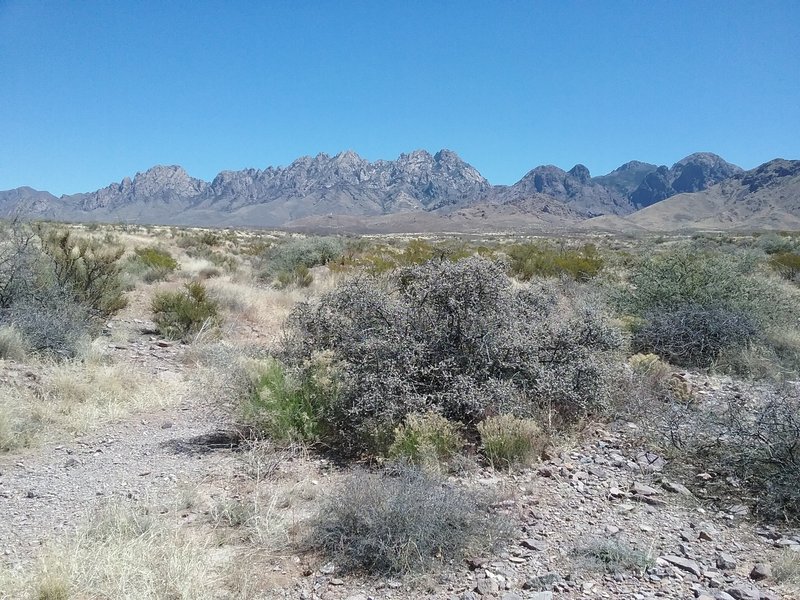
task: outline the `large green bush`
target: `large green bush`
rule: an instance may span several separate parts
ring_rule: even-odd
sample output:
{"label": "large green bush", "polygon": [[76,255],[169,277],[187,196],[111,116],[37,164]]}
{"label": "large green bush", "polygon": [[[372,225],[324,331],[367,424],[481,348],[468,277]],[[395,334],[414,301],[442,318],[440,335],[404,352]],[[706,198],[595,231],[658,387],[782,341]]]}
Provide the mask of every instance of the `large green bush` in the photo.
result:
{"label": "large green bush", "polygon": [[185,285],[185,291],[171,292],[167,291],[157,293],[153,298],[151,304],[153,319],[160,333],[170,339],[189,341],[203,331],[209,331],[216,327],[220,320],[217,303],[209,298],[205,286],[199,282],[192,282]]}
{"label": "large green bush", "polygon": [[434,411],[451,420],[473,427],[488,411],[526,416],[546,411],[567,420],[598,410],[609,400],[615,375],[611,353],[620,347],[621,337],[596,307],[576,296],[567,297],[554,286],[538,284],[514,285],[501,265],[476,256],[456,262],[436,261],[397,271],[387,277],[357,276],[315,301],[298,305],[289,320],[284,352],[287,363],[300,368],[318,352],[330,352],[336,363],[339,393],[331,404],[322,408],[325,420],[338,436],[329,442],[343,448],[383,450],[391,443],[394,430],[411,413]]}
{"label": "large green bush", "polygon": [[[800,313],[800,296],[796,290],[763,272],[757,256],[749,253],[736,254],[701,251],[691,246],[682,246],[647,256],[632,266],[628,285],[618,294],[618,301],[623,313],[634,316],[634,346],[636,350],[653,353],[686,367],[708,367],[727,355],[744,352],[753,345],[773,346],[774,332],[784,329],[796,330]],[[730,360],[729,364],[745,364],[741,361]]]}

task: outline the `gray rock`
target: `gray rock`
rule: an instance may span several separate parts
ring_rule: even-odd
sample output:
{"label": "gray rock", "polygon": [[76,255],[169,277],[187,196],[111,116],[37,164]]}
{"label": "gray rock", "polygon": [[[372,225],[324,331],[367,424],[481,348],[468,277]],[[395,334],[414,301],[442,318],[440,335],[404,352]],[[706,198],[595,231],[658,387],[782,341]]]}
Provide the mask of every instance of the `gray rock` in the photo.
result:
{"label": "gray rock", "polygon": [[754,566],[749,575],[750,578],[755,581],[760,581],[772,577],[772,570],[770,565],[766,563],[759,563]]}
{"label": "gray rock", "polygon": [[666,555],[661,557],[664,561],[692,574],[699,577],[702,576],[703,571],[700,565],[696,561],[686,558],[673,555]]}
{"label": "gray rock", "polygon": [[728,553],[721,552],[716,555],[715,560],[717,568],[721,570],[731,570],[736,568],[737,564],[735,557]]}
{"label": "gray rock", "polygon": [[499,592],[499,586],[498,582],[494,579],[486,577],[488,578],[479,579],[476,584],[475,590],[479,595],[484,596],[491,595],[495,594]]}
{"label": "gray rock", "polygon": [[761,600],[761,594],[759,590],[751,586],[743,585],[729,588],[726,591],[729,596],[735,600]]}
{"label": "gray rock", "polygon": [[691,491],[685,486],[679,483],[668,481],[666,480],[662,482],[662,486],[665,490],[669,492],[674,493],[685,496],[692,496]]}

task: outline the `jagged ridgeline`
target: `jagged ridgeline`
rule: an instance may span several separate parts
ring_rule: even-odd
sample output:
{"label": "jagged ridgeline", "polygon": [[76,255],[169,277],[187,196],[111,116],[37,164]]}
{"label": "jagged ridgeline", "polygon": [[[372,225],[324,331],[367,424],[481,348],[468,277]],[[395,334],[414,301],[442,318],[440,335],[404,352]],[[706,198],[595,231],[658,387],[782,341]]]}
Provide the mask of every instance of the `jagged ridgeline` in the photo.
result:
{"label": "jagged ridgeline", "polygon": [[800,187],[800,161],[776,160],[747,172],[711,153],[695,153],[668,167],[632,160],[608,174],[595,177],[580,163],[567,171],[551,165],[535,167],[513,186],[493,185],[453,151],[430,152],[418,150],[391,160],[368,161],[354,152],[299,158],[288,166],[221,172],[210,182],[191,177],[181,166],[157,166],[96,191],[58,197],[26,187],[0,192],[0,214],[22,212],[34,217],[70,221],[132,222],[179,225],[288,227],[361,231],[483,231],[497,229],[542,229],[558,227],[662,228],[669,229],[692,227],[694,220],[732,226],[743,224],[757,208],[762,226],[778,228],[787,221],[800,220],[797,198]]}

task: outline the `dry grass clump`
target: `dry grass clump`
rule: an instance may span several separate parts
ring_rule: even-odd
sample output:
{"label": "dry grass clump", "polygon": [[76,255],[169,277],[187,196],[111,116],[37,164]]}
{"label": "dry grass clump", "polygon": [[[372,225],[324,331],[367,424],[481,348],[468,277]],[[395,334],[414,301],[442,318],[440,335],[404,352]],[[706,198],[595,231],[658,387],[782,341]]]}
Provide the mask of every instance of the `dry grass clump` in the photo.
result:
{"label": "dry grass clump", "polygon": [[434,476],[412,469],[402,468],[398,472],[378,474],[355,470],[327,498],[313,526],[310,542],[314,548],[319,548],[345,570],[357,570],[376,575],[406,574],[428,570],[440,564],[452,564],[468,553],[482,551],[498,542],[507,532],[489,509],[487,499],[465,489],[444,483]]}
{"label": "dry grass clump", "polygon": [[23,361],[27,357],[28,346],[23,336],[18,329],[12,326],[0,326],[0,359],[6,360]]}
{"label": "dry grass clump", "polygon": [[789,550],[783,550],[772,562],[773,575],[778,582],[786,584],[800,585],[800,552]]}
{"label": "dry grass clump", "polygon": [[155,519],[134,507],[112,504],[103,509],[72,537],[64,541],[48,544],[36,565],[24,571],[0,570],[0,597],[9,599],[30,598],[53,600],[80,598],[106,598],[140,600],[161,600],[165,598],[209,600],[219,597],[217,566],[207,540],[199,539]]}
{"label": "dry grass clump", "polygon": [[427,470],[437,470],[449,461],[461,451],[465,443],[464,439],[457,424],[434,412],[421,413],[414,413],[407,415],[404,423],[395,429],[394,440],[388,451],[390,457],[407,461]]}
{"label": "dry grass clump", "polygon": [[0,450],[8,451],[30,446],[41,440],[64,435],[81,433],[134,412],[150,408],[163,407],[179,400],[185,392],[185,383],[177,378],[166,379],[145,375],[120,364],[102,364],[90,359],[85,361],[72,361],[42,366],[41,381],[34,385],[8,385],[0,387]]}
{"label": "dry grass clump", "polygon": [[649,567],[653,565],[654,561],[651,555],[635,548],[625,541],[609,539],[597,539],[591,541],[586,545],[575,550],[575,554],[583,565],[593,570],[614,574],[625,572],[642,573]]}
{"label": "dry grass clump", "polygon": [[477,425],[481,440],[481,446],[486,457],[494,468],[507,467],[517,464],[528,464],[539,458],[544,450],[548,441],[546,435],[535,420],[526,418],[519,418],[512,415],[498,415],[489,417]]}

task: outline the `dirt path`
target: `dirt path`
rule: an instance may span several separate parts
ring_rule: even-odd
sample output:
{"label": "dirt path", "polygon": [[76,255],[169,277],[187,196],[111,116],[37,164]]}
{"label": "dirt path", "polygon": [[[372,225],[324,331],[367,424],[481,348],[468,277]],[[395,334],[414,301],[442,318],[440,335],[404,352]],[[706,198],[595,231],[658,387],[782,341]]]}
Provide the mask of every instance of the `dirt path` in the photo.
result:
{"label": "dirt path", "polygon": [[159,498],[177,498],[182,490],[190,490],[203,482],[228,476],[233,468],[234,457],[230,449],[230,441],[219,435],[220,422],[210,411],[188,401],[172,409],[135,417],[103,428],[89,435],[66,444],[48,446],[23,455],[11,455],[0,458],[0,550],[11,563],[29,558],[43,541],[73,529],[86,514],[110,499],[137,501],[147,499],[157,503]]}

